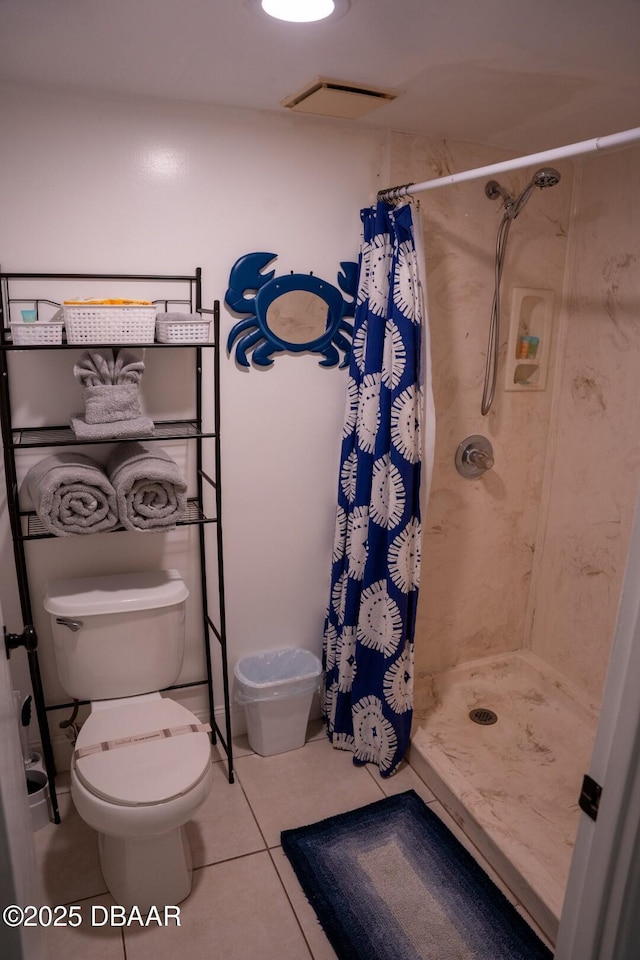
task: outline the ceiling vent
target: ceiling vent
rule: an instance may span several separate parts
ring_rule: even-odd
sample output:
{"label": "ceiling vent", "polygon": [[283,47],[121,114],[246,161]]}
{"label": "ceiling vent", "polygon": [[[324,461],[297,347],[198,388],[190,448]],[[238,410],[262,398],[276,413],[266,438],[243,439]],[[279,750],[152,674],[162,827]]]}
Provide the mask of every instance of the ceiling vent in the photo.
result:
{"label": "ceiling vent", "polygon": [[393,92],[369,87],[358,86],[347,82],[319,78],[295,94],[280,102],[282,106],[298,112],[347,119],[356,119],[395,99],[397,95]]}

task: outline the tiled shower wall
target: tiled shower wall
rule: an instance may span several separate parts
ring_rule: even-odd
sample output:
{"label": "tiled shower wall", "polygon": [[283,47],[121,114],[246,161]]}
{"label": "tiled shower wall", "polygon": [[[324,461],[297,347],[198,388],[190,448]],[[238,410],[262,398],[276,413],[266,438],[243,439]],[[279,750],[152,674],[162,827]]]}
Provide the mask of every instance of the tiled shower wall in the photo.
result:
{"label": "tiled shower wall", "polygon": [[[485,197],[485,180],[480,180],[423,193],[420,198],[425,245],[434,394],[437,420],[434,469],[423,543],[423,561],[416,652],[416,673],[430,673],[469,659],[523,647],[527,605],[538,524],[552,401],[552,388],[528,393],[504,392],[501,365],[494,404],[489,416],[482,417],[480,408],[494,276],[494,249],[503,204]],[[513,287],[552,289],[555,295],[549,386],[552,382],[563,279],[572,182],[570,165],[562,165],[562,183],[551,190],[537,191],[512,226],[503,276],[503,318],[500,356],[504,360]],[[394,142],[391,163],[393,183],[425,180],[502,160],[496,149],[400,137]],[[458,443],[471,434],[485,434],[494,446],[495,467],[480,480],[465,480],[455,470],[454,457]],[[517,171],[499,180],[512,193],[518,193],[527,182],[527,171]]]}
{"label": "tiled shower wall", "polygon": [[547,518],[544,540],[539,546],[531,603],[533,618],[531,649],[563,674],[572,678],[593,700],[600,701],[614,628],[640,474],[640,245],[640,151],[636,148],[581,160],[576,166],[576,196],[569,251],[566,314],[561,370],[554,411],[554,450],[545,492]]}

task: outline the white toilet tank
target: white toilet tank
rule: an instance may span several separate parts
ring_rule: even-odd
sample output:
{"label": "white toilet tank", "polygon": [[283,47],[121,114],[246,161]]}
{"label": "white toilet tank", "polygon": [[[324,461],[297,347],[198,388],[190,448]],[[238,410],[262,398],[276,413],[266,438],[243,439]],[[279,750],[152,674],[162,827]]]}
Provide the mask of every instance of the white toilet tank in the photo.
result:
{"label": "white toilet tank", "polygon": [[149,572],[74,579],[52,582],[45,589],[44,607],[51,616],[58,676],[67,695],[80,700],[100,700],[126,697],[160,690],[174,683],[180,672],[183,658],[185,633],[185,608],[188,589],[177,570],[162,570]]}

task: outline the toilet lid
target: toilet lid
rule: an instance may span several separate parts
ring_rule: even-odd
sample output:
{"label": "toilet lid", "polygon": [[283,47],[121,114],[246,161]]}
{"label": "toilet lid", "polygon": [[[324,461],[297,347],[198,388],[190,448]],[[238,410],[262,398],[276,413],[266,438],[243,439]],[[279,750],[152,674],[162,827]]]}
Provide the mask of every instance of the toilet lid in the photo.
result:
{"label": "toilet lid", "polygon": [[[161,698],[137,704],[122,705],[92,713],[82,727],[75,745],[74,767],[79,780],[91,793],[115,804],[131,806],[160,804],[186,793],[203,777],[211,760],[209,735],[205,732],[180,732],[180,728],[200,722],[194,714],[173,700]],[[159,737],[132,743],[130,738],[136,737],[155,734]],[[96,748],[97,752],[81,755],[84,749]]]}

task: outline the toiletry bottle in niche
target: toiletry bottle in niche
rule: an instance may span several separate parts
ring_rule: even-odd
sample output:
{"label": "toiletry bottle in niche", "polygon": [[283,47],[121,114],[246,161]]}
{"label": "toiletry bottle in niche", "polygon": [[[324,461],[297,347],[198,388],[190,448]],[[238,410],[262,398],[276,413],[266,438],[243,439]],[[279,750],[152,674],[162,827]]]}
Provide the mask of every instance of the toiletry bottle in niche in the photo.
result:
{"label": "toiletry bottle in niche", "polygon": [[529,355],[529,344],[530,338],[525,335],[519,337],[518,344],[517,359],[526,359]]}
{"label": "toiletry bottle in niche", "polygon": [[526,355],[528,359],[535,359],[537,355],[539,344],[539,338],[535,336],[531,336],[527,338],[528,340],[528,350]]}

